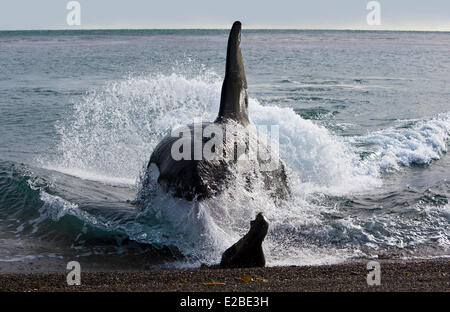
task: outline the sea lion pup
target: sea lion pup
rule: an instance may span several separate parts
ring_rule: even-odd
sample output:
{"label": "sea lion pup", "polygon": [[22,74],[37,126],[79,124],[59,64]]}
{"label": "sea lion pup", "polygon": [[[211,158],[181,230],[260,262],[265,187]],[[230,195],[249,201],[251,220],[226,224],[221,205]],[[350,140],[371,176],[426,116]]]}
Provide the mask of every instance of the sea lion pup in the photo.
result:
{"label": "sea lion pup", "polygon": [[[150,158],[142,183],[143,188],[140,197],[145,200],[147,186],[156,182],[168,192],[172,192],[175,197],[182,197],[188,200],[200,200],[215,196],[228,186],[231,179],[238,172],[247,181],[243,187],[250,189],[255,176],[260,174],[265,188],[274,197],[283,199],[289,194],[289,190],[284,163],[278,156],[274,157],[267,141],[258,139],[258,154],[254,159],[253,163],[244,170],[235,170],[241,162],[241,156],[249,151],[249,142],[246,138],[252,127],[248,118],[248,101],[247,84],[240,46],[241,30],[241,23],[237,21],[233,25],[229,35],[227,51],[225,78],[222,87],[219,113],[217,119],[213,122],[198,122],[174,130],[157,145]],[[271,155],[270,159],[262,157],[259,153],[262,150]],[[210,150],[214,157],[207,157],[205,150]]]}
{"label": "sea lion pup", "polygon": [[265,258],[262,247],[262,243],[268,231],[269,223],[262,213],[260,212],[253,221],[250,222],[251,226],[249,232],[236,243],[229,248],[223,253],[220,265],[221,268],[232,268],[263,267],[265,266]]}

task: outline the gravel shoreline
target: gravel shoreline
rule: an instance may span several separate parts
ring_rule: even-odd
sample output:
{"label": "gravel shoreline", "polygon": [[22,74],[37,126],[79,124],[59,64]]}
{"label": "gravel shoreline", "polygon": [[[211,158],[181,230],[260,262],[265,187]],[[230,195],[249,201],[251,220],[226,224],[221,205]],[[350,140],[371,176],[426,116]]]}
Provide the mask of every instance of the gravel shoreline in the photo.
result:
{"label": "gravel shoreline", "polygon": [[379,260],[381,267],[381,286],[368,286],[366,279],[368,272],[366,265],[369,260],[352,262],[334,265],[275,267],[240,269],[199,268],[193,269],[169,269],[130,271],[82,272],[80,286],[68,286],[66,282],[66,275],[62,273],[0,273],[0,291],[15,292],[44,292],[63,291],[76,292],[81,291],[94,292],[99,291],[103,292],[116,291],[133,292],[137,291],[152,292],[220,292],[224,291],[255,292],[277,292],[356,291],[403,291],[450,292],[450,259],[442,259],[406,261],[400,260]]}

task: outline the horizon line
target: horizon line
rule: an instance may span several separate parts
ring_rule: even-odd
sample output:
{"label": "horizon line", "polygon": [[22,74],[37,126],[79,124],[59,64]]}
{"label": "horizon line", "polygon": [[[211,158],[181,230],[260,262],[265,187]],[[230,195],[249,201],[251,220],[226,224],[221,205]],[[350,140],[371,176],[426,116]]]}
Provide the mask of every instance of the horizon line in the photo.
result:
{"label": "horizon line", "polygon": [[[107,27],[95,27],[91,28],[75,27],[69,28],[47,28],[25,29],[0,29],[0,32],[15,31],[79,31],[102,30],[229,30],[229,27],[223,28],[201,28],[197,27],[177,28],[153,28],[155,27],[148,28],[126,27],[113,28]],[[281,31],[285,30],[298,31],[362,31],[380,31],[403,32],[450,32],[450,29],[394,29],[352,28],[307,28],[309,27],[301,28],[274,28],[248,27],[242,30],[244,32],[247,30],[272,30]]]}

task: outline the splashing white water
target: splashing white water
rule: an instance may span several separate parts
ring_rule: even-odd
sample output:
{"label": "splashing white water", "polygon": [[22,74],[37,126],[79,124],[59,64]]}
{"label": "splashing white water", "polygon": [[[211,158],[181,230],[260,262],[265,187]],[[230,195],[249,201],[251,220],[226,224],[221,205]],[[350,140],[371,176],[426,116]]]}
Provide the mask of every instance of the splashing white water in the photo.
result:
{"label": "splashing white water", "polygon": [[[260,211],[264,212],[272,225],[264,247],[269,265],[275,265],[335,262],[361,253],[357,250],[321,248],[307,239],[332,242],[350,240],[349,236],[367,246],[379,243],[379,239],[364,229],[360,222],[347,218],[324,224],[322,214],[333,213],[335,207],[313,204],[308,199],[318,193],[329,195],[341,195],[365,192],[381,185],[380,173],[385,169],[438,158],[446,149],[446,142],[449,137],[449,114],[421,123],[410,129],[389,129],[358,138],[343,139],[330,133],[327,129],[297,115],[292,109],[261,105],[256,99],[249,99],[249,117],[255,125],[279,125],[280,151],[290,169],[293,197],[279,206],[275,205],[264,189],[256,187],[249,193],[237,179],[236,184],[216,198],[196,203],[173,198],[156,187],[145,209],[136,219],[136,223],[128,226],[125,231],[133,239],[144,242],[175,245],[190,259],[211,263],[219,261],[222,252],[248,230],[250,220]],[[103,90],[92,92],[74,106],[74,116],[58,125],[61,136],[58,158],[43,162],[45,167],[84,178],[109,183],[134,184],[159,140],[175,126],[192,123],[195,117],[208,121],[214,120],[218,111],[221,82],[214,74],[190,79],[174,74],[169,76],[133,77],[108,84]],[[377,145],[377,156],[361,161],[358,151],[352,144],[356,141]]]}
{"label": "splashing white water", "polygon": [[[134,183],[139,172],[160,139],[174,127],[190,123],[196,118],[208,121],[214,120],[217,114],[220,95],[221,80],[209,75],[195,78],[189,80],[181,76],[174,74],[166,76],[130,78],[116,82],[109,83],[103,90],[90,92],[82,101],[75,104],[72,118],[61,123],[58,127],[61,137],[61,141],[58,147],[60,154],[57,159],[45,162],[45,167],[84,178],[113,183]],[[255,99],[249,99],[250,120],[257,125],[280,125],[280,146],[282,154],[303,183],[309,184],[314,192],[323,188],[331,192],[345,192],[350,191],[346,182],[350,180],[353,190],[370,188],[377,184],[377,173],[372,167],[360,164],[357,155],[339,138],[330,134],[328,130],[300,117],[291,108],[267,107],[263,106]]]}
{"label": "splashing white water", "polygon": [[382,170],[389,169],[398,169],[402,166],[409,166],[413,164],[427,164],[434,160],[440,159],[441,155],[447,152],[447,143],[450,137],[450,111],[427,120],[408,121],[414,125],[408,127],[390,128],[372,133],[360,138],[351,138],[350,142],[357,142],[376,146],[376,155],[372,161]]}
{"label": "splashing white water", "polygon": [[81,102],[75,103],[72,119],[66,120],[59,125],[58,129],[61,136],[61,141],[58,147],[60,154],[56,160],[44,162],[45,167],[83,178],[92,179],[99,179],[103,182],[122,183],[134,183],[143,164],[148,160],[149,156],[161,137],[173,127],[191,121],[194,116],[209,120],[220,91],[218,82],[210,83],[211,77],[205,77],[188,80],[177,75],[165,76],[131,78],[109,83],[103,90],[90,92]]}

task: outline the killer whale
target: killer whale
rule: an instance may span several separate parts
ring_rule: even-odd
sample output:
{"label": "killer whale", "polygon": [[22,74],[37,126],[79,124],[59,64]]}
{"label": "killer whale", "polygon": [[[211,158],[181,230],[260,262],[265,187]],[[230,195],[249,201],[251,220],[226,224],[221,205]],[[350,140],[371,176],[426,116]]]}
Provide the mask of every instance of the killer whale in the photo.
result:
{"label": "killer whale", "polygon": [[[143,189],[147,188],[150,183],[156,182],[168,192],[172,192],[175,197],[181,197],[188,200],[209,198],[221,192],[229,184],[241,155],[249,150],[248,141],[238,140],[228,144],[215,133],[214,135],[197,137],[195,129],[200,129],[202,134],[212,127],[229,133],[228,127],[232,126],[238,137],[243,135],[251,125],[248,116],[248,95],[246,78],[240,45],[242,24],[238,21],[233,24],[229,35],[226,59],[226,70],[221,92],[219,114],[214,122],[203,122],[187,125],[182,133],[184,136],[169,134],[162,139],[151,154],[142,183]],[[260,174],[264,182],[264,186],[270,193],[274,197],[283,199],[290,194],[284,162],[278,158],[274,169],[255,172],[246,170],[247,180],[246,187],[251,188],[251,175]],[[217,157],[213,159],[195,155],[196,145],[199,141],[203,149],[214,136],[221,143],[211,147],[214,152],[224,150],[224,154],[231,150],[236,151],[231,158]],[[181,159],[174,156],[174,151],[184,153]],[[257,162],[262,165],[267,162],[258,157]],[[184,138],[185,145],[179,146],[179,141]]]}

